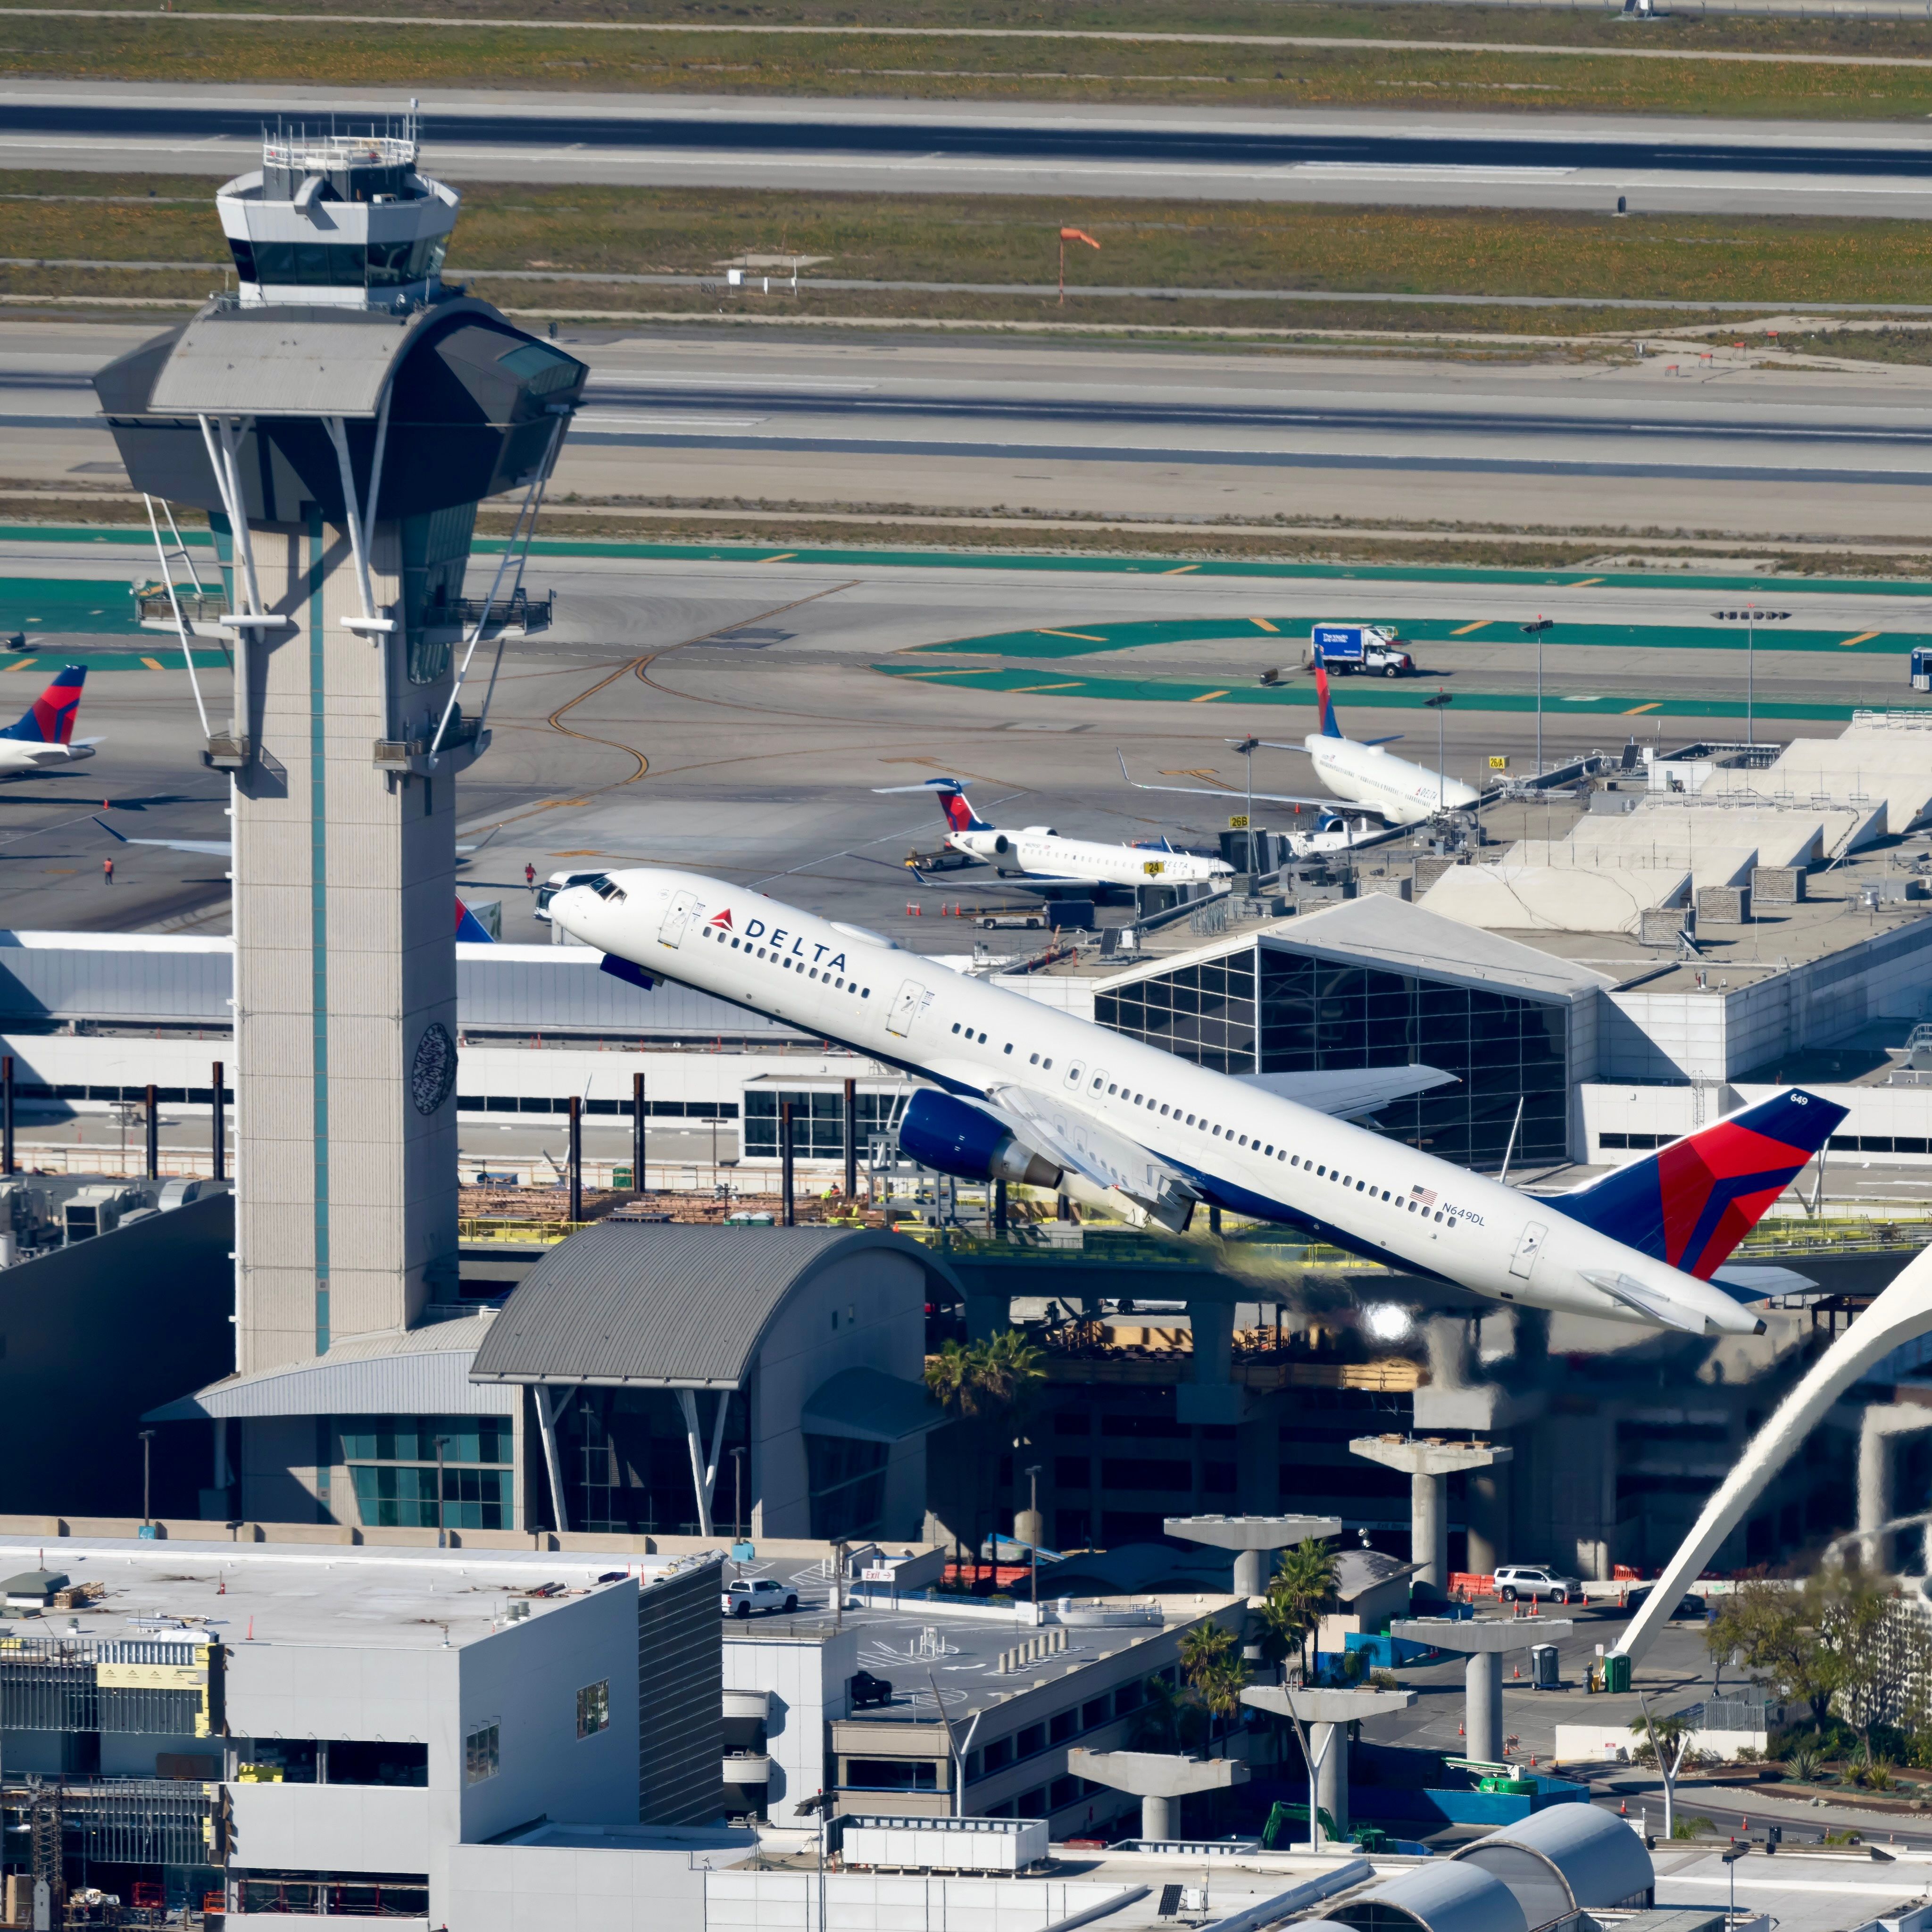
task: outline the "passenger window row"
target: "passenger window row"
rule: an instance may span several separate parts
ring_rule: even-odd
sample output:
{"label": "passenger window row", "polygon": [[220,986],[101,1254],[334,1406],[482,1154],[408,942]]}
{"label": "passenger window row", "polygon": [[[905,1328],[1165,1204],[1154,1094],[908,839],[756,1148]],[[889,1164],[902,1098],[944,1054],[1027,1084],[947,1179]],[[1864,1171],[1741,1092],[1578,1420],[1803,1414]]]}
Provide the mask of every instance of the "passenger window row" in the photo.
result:
{"label": "passenger window row", "polygon": [[782,969],[802,972],[810,980],[823,981],[834,988],[864,999],[870,998],[870,988],[862,988],[858,982],[820,969],[772,949],[754,946],[752,940],[728,935],[720,928],[706,926],[699,928],[699,932],[722,944],[728,938],[730,950],[740,950],[758,959],[778,963]]}

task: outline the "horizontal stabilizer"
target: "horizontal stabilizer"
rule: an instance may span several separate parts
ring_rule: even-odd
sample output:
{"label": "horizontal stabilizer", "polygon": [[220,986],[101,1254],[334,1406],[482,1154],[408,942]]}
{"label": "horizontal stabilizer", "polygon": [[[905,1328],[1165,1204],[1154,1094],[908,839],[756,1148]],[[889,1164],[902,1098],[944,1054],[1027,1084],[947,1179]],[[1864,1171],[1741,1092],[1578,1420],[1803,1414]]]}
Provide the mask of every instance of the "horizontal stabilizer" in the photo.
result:
{"label": "horizontal stabilizer", "polygon": [[1444,1084],[1456,1083],[1460,1077],[1424,1064],[1406,1066],[1324,1072],[1244,1075],[1237,1076],[1242,1082],[1272,1095],[1335,1118],[1350,1119],[1397,1100]]}
{"label": "horizontal stabilizer", "polygon": [[1778,1297],[1796,1296],[1821,1292],[1819,1283],[1793,1270],[1778,1265],[1727,1264],[1717,1270],[1712,1278],[1712,1284],[1744,1304]]}

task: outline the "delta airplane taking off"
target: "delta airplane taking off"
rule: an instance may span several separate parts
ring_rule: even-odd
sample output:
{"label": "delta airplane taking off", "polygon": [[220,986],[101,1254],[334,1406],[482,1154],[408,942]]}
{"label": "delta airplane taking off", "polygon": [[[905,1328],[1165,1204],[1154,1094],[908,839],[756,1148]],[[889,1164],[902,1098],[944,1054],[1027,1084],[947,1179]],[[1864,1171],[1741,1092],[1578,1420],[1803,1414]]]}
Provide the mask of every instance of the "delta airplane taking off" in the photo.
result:
{"label": "delta airplane taking off", "polygon": [[[1336,722],[1326,668],[1318,655],[1314,668],[1319,704],[1320,727],[1298,744],[1257,740],[1257,747],[1306,752],[1312,757],[1316,772],[1334,796],[1378,813],[1392,826],[1408,826],[1426,821],[1441,812],[1468,808],[1480,802],[1478,790],[1421,766],[1394,757],[1382,748],[1390,740],[1354,742],[1342,736]],[[1238,794],[1212,788],[1164,787],[1130,781],[1137,788],[1228,797]],[[1254,792],[1256,801],[1326,806],[1326,800]]]}
{"label": "delta airplane taking off", "polygon": [[948,828],[945,843],[949,848],[1044,884],[1078,882],[1129,888],[1150,883],[1193,883],[1231,877],[1234,868],[1224,860],[1174,851],[1165,840],[1147,845],[1111,844],[1062,838],[1050,826],[1030,826],[1016,831],[999,830],[980,818],[967,800],[962,784],[950,778],[938,778],[913,786],[873,788],[882,795],[926,792],[936,796]]}
{"label": "delta airplane taking off", "polygon": [[[1447,1280],[1490,1299],[1705,1334],[1762,1332],[1763,1324],[1714,1276],[1743,1236],[1846,1117],[1844,1108],[1791,1089],[1560,1198],[1534,1198],[1338,1118],[1373,1104],[1378,1073],[1236,1077],[1216,1072],[979,980],[956,974],[859,927],[825,920],[716,879],[664,869],[616,871],[557,892],[550,914],[574,938],[604,952],[604,968],[646,987],[662,976],[924,1077],[899,1125],[900,1146],[916,1160],[959,1178],[1021,1182],[1118,1208],[1124,1198],[1167,1227],[1184,1227],[1199,1202],[1298,1227],[1374,1260]],[[1380,1099],[1440,1080],[1430,1069],[1397,1069]]]}
{"label": "delta airplane taking off", "polygon": [[17,722],[0,730],[0,776],[36,771],[94,757],[102,738],[74,740],[72,736],[86,672],[84,666],[70,664],[63,668]]}

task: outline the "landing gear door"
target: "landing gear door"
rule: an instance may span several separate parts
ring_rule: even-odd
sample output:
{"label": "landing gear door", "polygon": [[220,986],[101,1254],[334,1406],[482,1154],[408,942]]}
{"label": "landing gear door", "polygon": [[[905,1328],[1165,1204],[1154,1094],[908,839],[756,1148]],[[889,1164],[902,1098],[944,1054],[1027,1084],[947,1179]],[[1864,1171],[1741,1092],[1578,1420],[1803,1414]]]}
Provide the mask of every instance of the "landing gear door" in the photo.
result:
{"label": "landing gear door", "polygon": [[903,982],[893,1000],[886,1024],[888,1033],[902,1038],[908,1036],[914,1018],[920,1010],[927,991],[921,983],[908,980]]}
{"label": "landing gear door", "polygon": [[1520,1238],[1510,1261],[1510,1271],[1514,1276],[1528,1280],[1548,1232],[1546,1225],[1532,1222],[1526,1226]]}
{"label": "landing gear door", "polygon": [[697,896],[687,891],[675,893],[669,901],[658,934],[661,944],[674,949],[680,948],[686,928],[700,904]]}

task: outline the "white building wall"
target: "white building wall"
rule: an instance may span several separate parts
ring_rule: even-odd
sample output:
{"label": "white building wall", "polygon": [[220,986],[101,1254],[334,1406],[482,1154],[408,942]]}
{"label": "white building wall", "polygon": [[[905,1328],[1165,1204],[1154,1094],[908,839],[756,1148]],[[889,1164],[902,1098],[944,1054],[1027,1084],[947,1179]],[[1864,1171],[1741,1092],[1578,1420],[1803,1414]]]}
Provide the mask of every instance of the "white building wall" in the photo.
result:
{"label": "white building wall", "polygon": [[[837,1269],[819,1274],[784,1306],[760,1346],[752,1382],[750,1424],[754,1536],[806,1538],[810,1534],[808,1478],[800,1421],[804,1403],[834,1374],[850,1367],[869,1366],[907,1381],[917,1382],[923,1369],[925,1278],[922,1266],[905,1256],[878,1252],[859,1254]],[[920,1437],[896,1448],[888,1480],[888,1502],[908,1512],[904,1522],[888,1519],[884,1534],[899,1539],[916,1537],[922,1525],[925,1441]]]}
{"label": "white building wall", "polygon": [[[638,1721],[638,1582],[628,1577],[497,1632],[460,1652],[460,1722],[455,1748],[480,1724],[499,1724],[501,1770],[496,1778],[462,1789],[460,1836],[470,1842],[484,1839],[540,1814],[586,1825],[635,1826],[638,1814],[637,1745]],[[581,1740],[576,1736],[576,1701],[578,1689],[601,1682],[609,1684],[610,1723],[604,1731]]]}
{"label": "white building wall", "polygon": [[830,1780],[828,1725],[832,1720],[849,1715],[849,1681],[858,1668],[857,1630],[848,1628],[820,1640],[784,1637],[725,1637],[722,1646],[724,1688],[764,1692],[770,1702],[766,1729],[772,1774],[766,1792],[767,1816],[773,1823],[798,1823],[796,1804],[826,1789]]}
{"label": "white building wall", "polygon": [[[1603,1081],[1580,1090],[1586,1128],[1586,1162],[1615,1166],[1646,1157],[1644,1151],[1601,1147],[1604,1132],[1654,1134],[1674,1138],[1694,1130],[1694,1092],[1686,1084],[1625,1084]],[[1850,1109],[1837,1136],[1932,1138],[1932,1084],[1882,1087],[1813,1084],[1805,1090]],[[1727,1113],[1772,1097],[1784,1089],[1769,1084],[1732,1083],[1713,1090],[1705,1124]],[[1852,1162],[1876,1158],[1888,1165],[1932,1166],[1932,1154],[1828,1155],[1828,1175],[1833,1158]]]}

